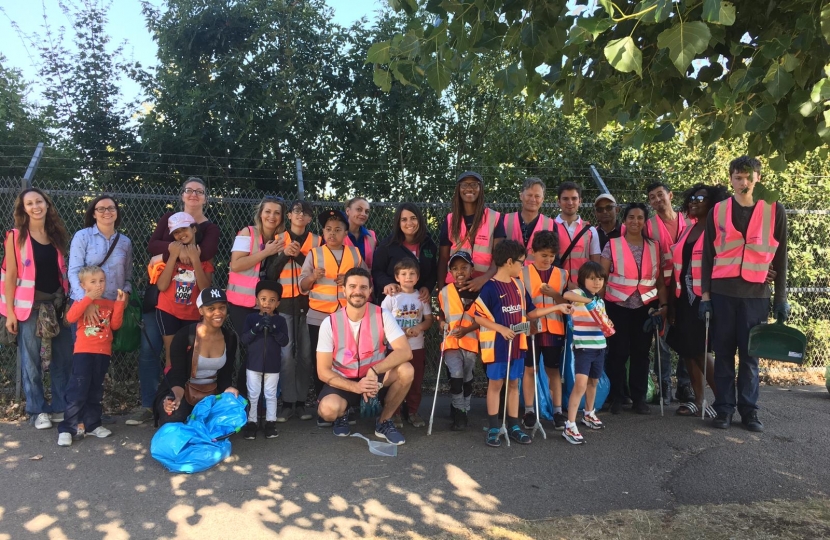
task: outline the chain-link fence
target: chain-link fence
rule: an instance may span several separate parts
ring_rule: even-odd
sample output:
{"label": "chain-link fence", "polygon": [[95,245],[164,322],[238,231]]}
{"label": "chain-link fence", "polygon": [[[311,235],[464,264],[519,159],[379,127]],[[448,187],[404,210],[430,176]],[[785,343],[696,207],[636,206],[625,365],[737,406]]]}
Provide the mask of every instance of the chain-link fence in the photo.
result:
{"label": "chain-link fence", "polygon": [[[826,192],[819,195],[800,194],[797,208],[788,208],[790,256],[789,283],[793,315],[791,323],[806,333],[810,343],[806,367],[830,366],[828,347],[830,343],[830,255],[825,241],[830,234],[830,210],[810,204],[825,204]],[[147,279],[146,264],[149,257],[146,251],[147,240],[155,228],[158,218],[166,212],[178,208],[180,198],[175,189],[147,186],[136,183],[120,187],[112,193],[121,204],[123,217],[121,232],[133,240],[134,250],[133,278],[136,290],[143,291]],[[215,263],[214,283],[224,286],[227,282],[228,264],[235,233],[252,222],[254,207],[266,193],[248,190],[242,195],[236,189],[215,190],[211,191],[205,214],[221,228],[219,251]],[[34,182],[50,194],[70,233],[83,229],[83,216],[89,201],[100,193],[81,188]],[[110,391],[124,392],[124,403],[135,402],[138,388],[137,353],[115,353],[110,370]],[[373,202],[368,226],[382,238],[390,233],[396,202]],[[2,347],[0,351],[0,391],[7,393],[14,389],[16,358],[14,347]],[[414,201],[425,213],[431,232],[437,241],[438,226],[450,210],[449,202]],[[501,212],[514,212],[519,208],[517,187],[509,191],[487,192],[486,199],[491,208]],[[0,178],[0,211],[11,217],[14,200],[21,187],[20,178]],[[435,381],[439,351],[438,331],[436,326],[427,333],[427,367],[425,381]],[[590,174],[571,179],[585,186],[583,199],[590,202],[600,190],[592,184]],[[630,191],[615,191],[610,189],[619,202],[643,200],[643,193]],[[542,210],[547,215],[557,215],[555,189],[550,189]],[[335,206],[342,207],[342,201],[310,200],[316,210]],[[582,215],[589,221],[594,219],[592,207],[586,202]],[[297,193],[269,193],[290,200],[296,197]],[[6,229],[12,227],[12,219],[7,219]],[[315,220],[311,228],[318,229]],[[449,200],[451,192],[443,199]]]}

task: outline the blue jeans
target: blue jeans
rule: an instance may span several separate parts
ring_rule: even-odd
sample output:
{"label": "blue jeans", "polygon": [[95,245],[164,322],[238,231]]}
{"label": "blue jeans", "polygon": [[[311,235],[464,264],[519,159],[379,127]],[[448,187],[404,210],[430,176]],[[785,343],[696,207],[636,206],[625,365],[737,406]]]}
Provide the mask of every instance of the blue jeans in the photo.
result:
{"label": "blue jeans", "polygon": [[66,399],[67,405],[64,419],[58,426],[58,432],[76,434],[79,422],[84,423],[85,431],[90,432],[101,426],[103,388],[104,380],[110,364],[110,356],[102,354],[82,353],[73,354],[71,376],[66,389]]}
{"label": "blue jeans", "polygon": [[160,329],[156,317],[155,311],[142,314],[142,322],[143,326],[140,344],[138,369],[140,386],[141,402],[142,407],[152,409],[154,405],[154,401],[162,371],[162,363],[163,343]]}
{"label": "blue jeans", "polygon": [[71,370],[73,342],[70,329],[62,326],[58,335],[52,339],[52,358],[49,370],[51,385],[51,404],[46,402],[43,381],[43,374],[40,355],[41,339],[35,335],[36,330],[37,310],[33,309],[27,321],[19,321],[18,330],[18,354],[20,355],[22,384],[26,400],[26,411],[28,415],[32,416],[42,413],[55,413],[64,412],[66,408],[65,393]]}

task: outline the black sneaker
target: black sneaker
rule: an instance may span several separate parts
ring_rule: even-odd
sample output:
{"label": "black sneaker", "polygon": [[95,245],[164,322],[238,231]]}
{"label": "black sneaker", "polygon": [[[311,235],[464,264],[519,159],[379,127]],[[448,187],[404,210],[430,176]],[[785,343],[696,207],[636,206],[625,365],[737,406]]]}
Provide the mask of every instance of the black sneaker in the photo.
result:
{"label": "black sneaker", "polygon": [[243,438],[247,440],[252,440],[256,439],[257,427],[257,423],[248,421],[244,426],[241,431]]}
{"label": "black sneaker", "polygon": [[723,429],[729,429],[731,426],[732,418],[732,414],[721,413],[719,412],[713,420],[712,425],[714,428]]}
{"label": "black sneaker", "polygon": [[622,403],[623,402],[616,400],[612,402],[610,409],[611,414],[618,415],[622,412]]}
{"label": "black sneaker", "polygon": [[350,434],[350,429],[348,421],[348,416],[347,414],[343,416],[336,419],[333,424],[333,435],[340,437],[348,437]]}
{"label": "black sneaker", "polygon": [[747,430],[754,432],[764,432],[764,427],[762,423],[758,418],[757,411],[752,410],[750,413],[741,416],[741,421]]}
{"label": "black sneaker", "polygon": [[527,429],[531,429],[535,426],[536,422],[536,416],[535,411],[526,411],[523,417],[522,422],[523,426]]}
{"label": "black sneaker", "polygon": [[651,413],[651,410],[648,404],[644,401],[636,401],[633,406],[632,411],[638,414],[646,415]]}
{"label": "black sneaker", "polygon": [[565,423],[567,418],[564,414],[560,413],[555,413],[553,416],[554,429],[557,431],[565,431]]}
{"label": "black sneaker", "polygon": [[675,395],[679,402],[684,403],[695,402],[696,398],[694,391],[690,385],[682,385],[677,388]]}
{"label": "black sneaker", "polygon": [[465,431],[468,426],[468,421],[467,412],[453,407],[452,412],[453,422],[451,426],[451,431]]}
{"label": "black sneaker", "polygon": [[274,421],[266,421],[264,425],[262,430],[264,435],[266,439],[270,439],[277,438],[279,434],[277,430],[277,423]]}
{"label": "black sneaker", "polygon": [[331,427],[333,422],[325,420],[320,416],[318,414],[317,419],[317,427],[323,428],[324,427]]}
{"label": "black sneaker", "polygon": [[348,410],[348,424],[351,425],[356,425],[358,416],[358,414],[355,408],[351,406]]}

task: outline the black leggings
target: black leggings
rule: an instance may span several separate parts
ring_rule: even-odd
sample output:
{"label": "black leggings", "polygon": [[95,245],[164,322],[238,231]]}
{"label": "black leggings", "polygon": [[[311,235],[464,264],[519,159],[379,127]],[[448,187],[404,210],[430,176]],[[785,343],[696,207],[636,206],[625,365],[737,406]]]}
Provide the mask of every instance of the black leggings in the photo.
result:
{"label": "black leggings", "polygon": [[611,385],[610,395],[612,401],[620,401],[624,398],[626,378],[625,362],[630,359],[628,382],[632,400],[636,402],[645,402],[647,397],[649,370],[649,353],[654,337],[653,333],[644,333],[642,327],[648,317],[649,305],[634,309],[622,307],[613,302],[606,302],[607,312],[615,327],[615,334],[607,339],[608,349],[606,369]]}
{"label": "black leggings", "polygon": [[308,327],[311,353],[312,357],[311,368],[312,378],[316,397],[319,396],[323,388],[324,384],[320,381],[317,369],[316,351],[319,338],[320,326],[309,323]]}

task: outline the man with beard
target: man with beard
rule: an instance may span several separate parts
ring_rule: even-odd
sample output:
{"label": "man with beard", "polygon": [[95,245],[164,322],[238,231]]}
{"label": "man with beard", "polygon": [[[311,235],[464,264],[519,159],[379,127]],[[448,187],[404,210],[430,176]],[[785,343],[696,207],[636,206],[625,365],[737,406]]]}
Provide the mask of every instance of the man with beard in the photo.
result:
{"label": "man with beard", "polygon": [[[414,370],[410,362],[412,354],[407,338],[390,312],[368,302],[372,292],[370,272],[361,268],[353,268],[345,273],[344,286],[347,303],[344,309],[338,310],[322,322],[317,347],[317,366],[319,378],[325,384],[319,395],[318,415],[324,420],[333,423],[333,434],[342,437],[350,436],[347,408],[359,406],[361,398],[366,401],[377,396],[383,397],[384,408],[376,421],[375,435],[395,445],[404,444],[405,438],[394,425],[392,417],[403,401],[413,381]],[[391,352],[387,355],[384,340],[388,341]]]}

